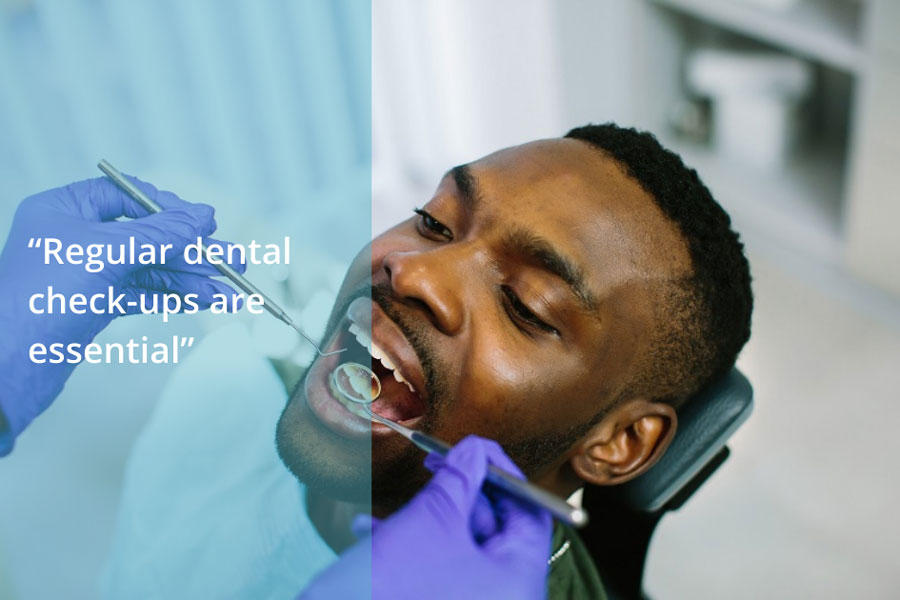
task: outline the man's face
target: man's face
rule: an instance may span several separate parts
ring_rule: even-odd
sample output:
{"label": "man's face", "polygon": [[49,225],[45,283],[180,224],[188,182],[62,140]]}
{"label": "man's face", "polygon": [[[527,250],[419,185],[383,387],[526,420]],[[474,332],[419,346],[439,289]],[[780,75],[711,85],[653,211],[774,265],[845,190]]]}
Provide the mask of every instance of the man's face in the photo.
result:
{"label": "man's face", "polygon": [[418,453],[407,441],[380,424],[371,424],[351,414],[336,401],[328,381],[334,366],[351,359],[368,364],[370,358],[347,328],[354,322],[373,340],[377,357],[386,357],[414,392],[378,360],[371,360],[385,387],[373,410],[453,444],[470,432],[499,441],[532,479],[550,481],[565,464],[579,432],[621,392],[653,329],[653,281],[684,270],[686,257],[680,237],[641,188],[613,161],[583,142],[556,138],[503,150],[447,174],[422,211],[376,238],[356,259],[345,277],[325,343],[327,348],[350,347],[345,354],[318,358],[289,401],[278,427],[278,449],[289,468],[302,480],[338,497],[367,492],[371,467],[373,503],[397,504],[428,480]]}

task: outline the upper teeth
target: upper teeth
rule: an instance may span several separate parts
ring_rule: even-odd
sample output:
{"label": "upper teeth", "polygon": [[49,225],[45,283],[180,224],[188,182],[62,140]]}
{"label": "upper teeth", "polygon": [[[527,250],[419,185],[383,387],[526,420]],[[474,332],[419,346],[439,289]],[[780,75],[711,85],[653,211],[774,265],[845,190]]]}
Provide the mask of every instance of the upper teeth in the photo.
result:
{"label": "upper teeth", "polygon": [[381,349],[371,340],[370,336],[354,323],[351,323],[348,330],[353,334],[358,342],[365,348],[366,348],[372,357],[380,361],[382,365],[393,373],[394,378],[399,382],[404,383],[414,394],[415,391],[412,385],[405,379],[397,368],[387,356],[385,352]]}

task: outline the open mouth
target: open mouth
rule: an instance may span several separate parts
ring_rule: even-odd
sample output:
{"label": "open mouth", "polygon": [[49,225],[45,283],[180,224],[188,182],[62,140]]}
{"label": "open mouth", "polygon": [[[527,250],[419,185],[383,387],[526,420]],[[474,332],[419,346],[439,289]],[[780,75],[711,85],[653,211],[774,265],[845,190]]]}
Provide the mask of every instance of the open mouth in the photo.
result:
{"label": "open mouth", "polygon": [[[365,365],[371,364],[372,370],[380,380],[382,388],[380,396],[369,406],[373,412],[397,422],[408,422],[418,419],[425,413],[426,405],[421,395],[410,381],[410,377],[404,374],[403,367],[395,363],[388,351],[374,342],[364,327],[352,321],[352,316],[348,329],[341,336],[341,342],[347,349],[341,356],[340,363],[353,362]],[[338,393],[337,399],[342,400]]]}
{"label": "open mouth", "polygon": [[376,437],[391,435],[390,429],[384,425],[370,420],[361,406],[350,401],[334,389],[332,375],[339,365],[346,363],[357,363],[371,368],[378,377],[382,387],[380,396],[369,407],[374,413],[414,429],[426,412],[428,400],[424,374],[417,354],[398,325],[367,297],[357,297],[350,304],[325,349],[330,351],[344,347],[346,351],[328,356],[320,356],[311,364],[304,382],[306,403],[319,420],[337,434],[352,438],[369,435]]}

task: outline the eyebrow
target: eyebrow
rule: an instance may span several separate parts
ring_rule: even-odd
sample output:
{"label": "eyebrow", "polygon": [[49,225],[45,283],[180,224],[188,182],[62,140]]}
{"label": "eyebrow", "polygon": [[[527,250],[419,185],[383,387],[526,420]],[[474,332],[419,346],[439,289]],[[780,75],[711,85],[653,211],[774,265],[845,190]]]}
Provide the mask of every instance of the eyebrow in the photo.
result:
{"label": "eyebrow", "polygon": [[526,229],[515,227],[508,230],[504,233],[501,243],[506,252],[522,256],[527,260],[534,263],[551,274],[556,276],[566,283],[572,292],[578,299],[585,311],[595,313],[598,307],[595,297],[587,287],[582,269],[571,259],[559,252],[549,241]]}
{"label": "eyebrow", "polygon": [[454,167],[446,174],[452,177],[459,192],[460,197],[463,201],[468,212],[473,213],[479,202],[481,197],[480,189],[477,180],[473,175],[468,165],[465,164]]}
{"label": "eyebrow", "polygon": [[[574,261],[560,252],[546,239],[529,230],[518,227],[507,229],[502,237],[501,245],[506,252],[521,256],[565,282],[586,312],[596,313],[598,306],[595,296],[587,287],[582,269]],[[451,168],[445,175],[453,178],[461,199],[470,213],[474,212],[481,199],[481,192],[477,179],[472,173],[468,163]]]}

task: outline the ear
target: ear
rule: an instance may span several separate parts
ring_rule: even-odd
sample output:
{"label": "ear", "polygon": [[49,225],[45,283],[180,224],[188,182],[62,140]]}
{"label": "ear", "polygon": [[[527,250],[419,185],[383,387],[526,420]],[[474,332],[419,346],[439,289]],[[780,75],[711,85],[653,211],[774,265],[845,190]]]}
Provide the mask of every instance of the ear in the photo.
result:
{"label": "ear", "polygon": [[621,405],[588,432],[578,446],[578,450],[570,461],[573,470],[585,482],[596,485],[615,485],[637,477],[651,467],[665,451],[675,433],[677,422],[675,410],[668,404],[637,399],[629,401]]}

